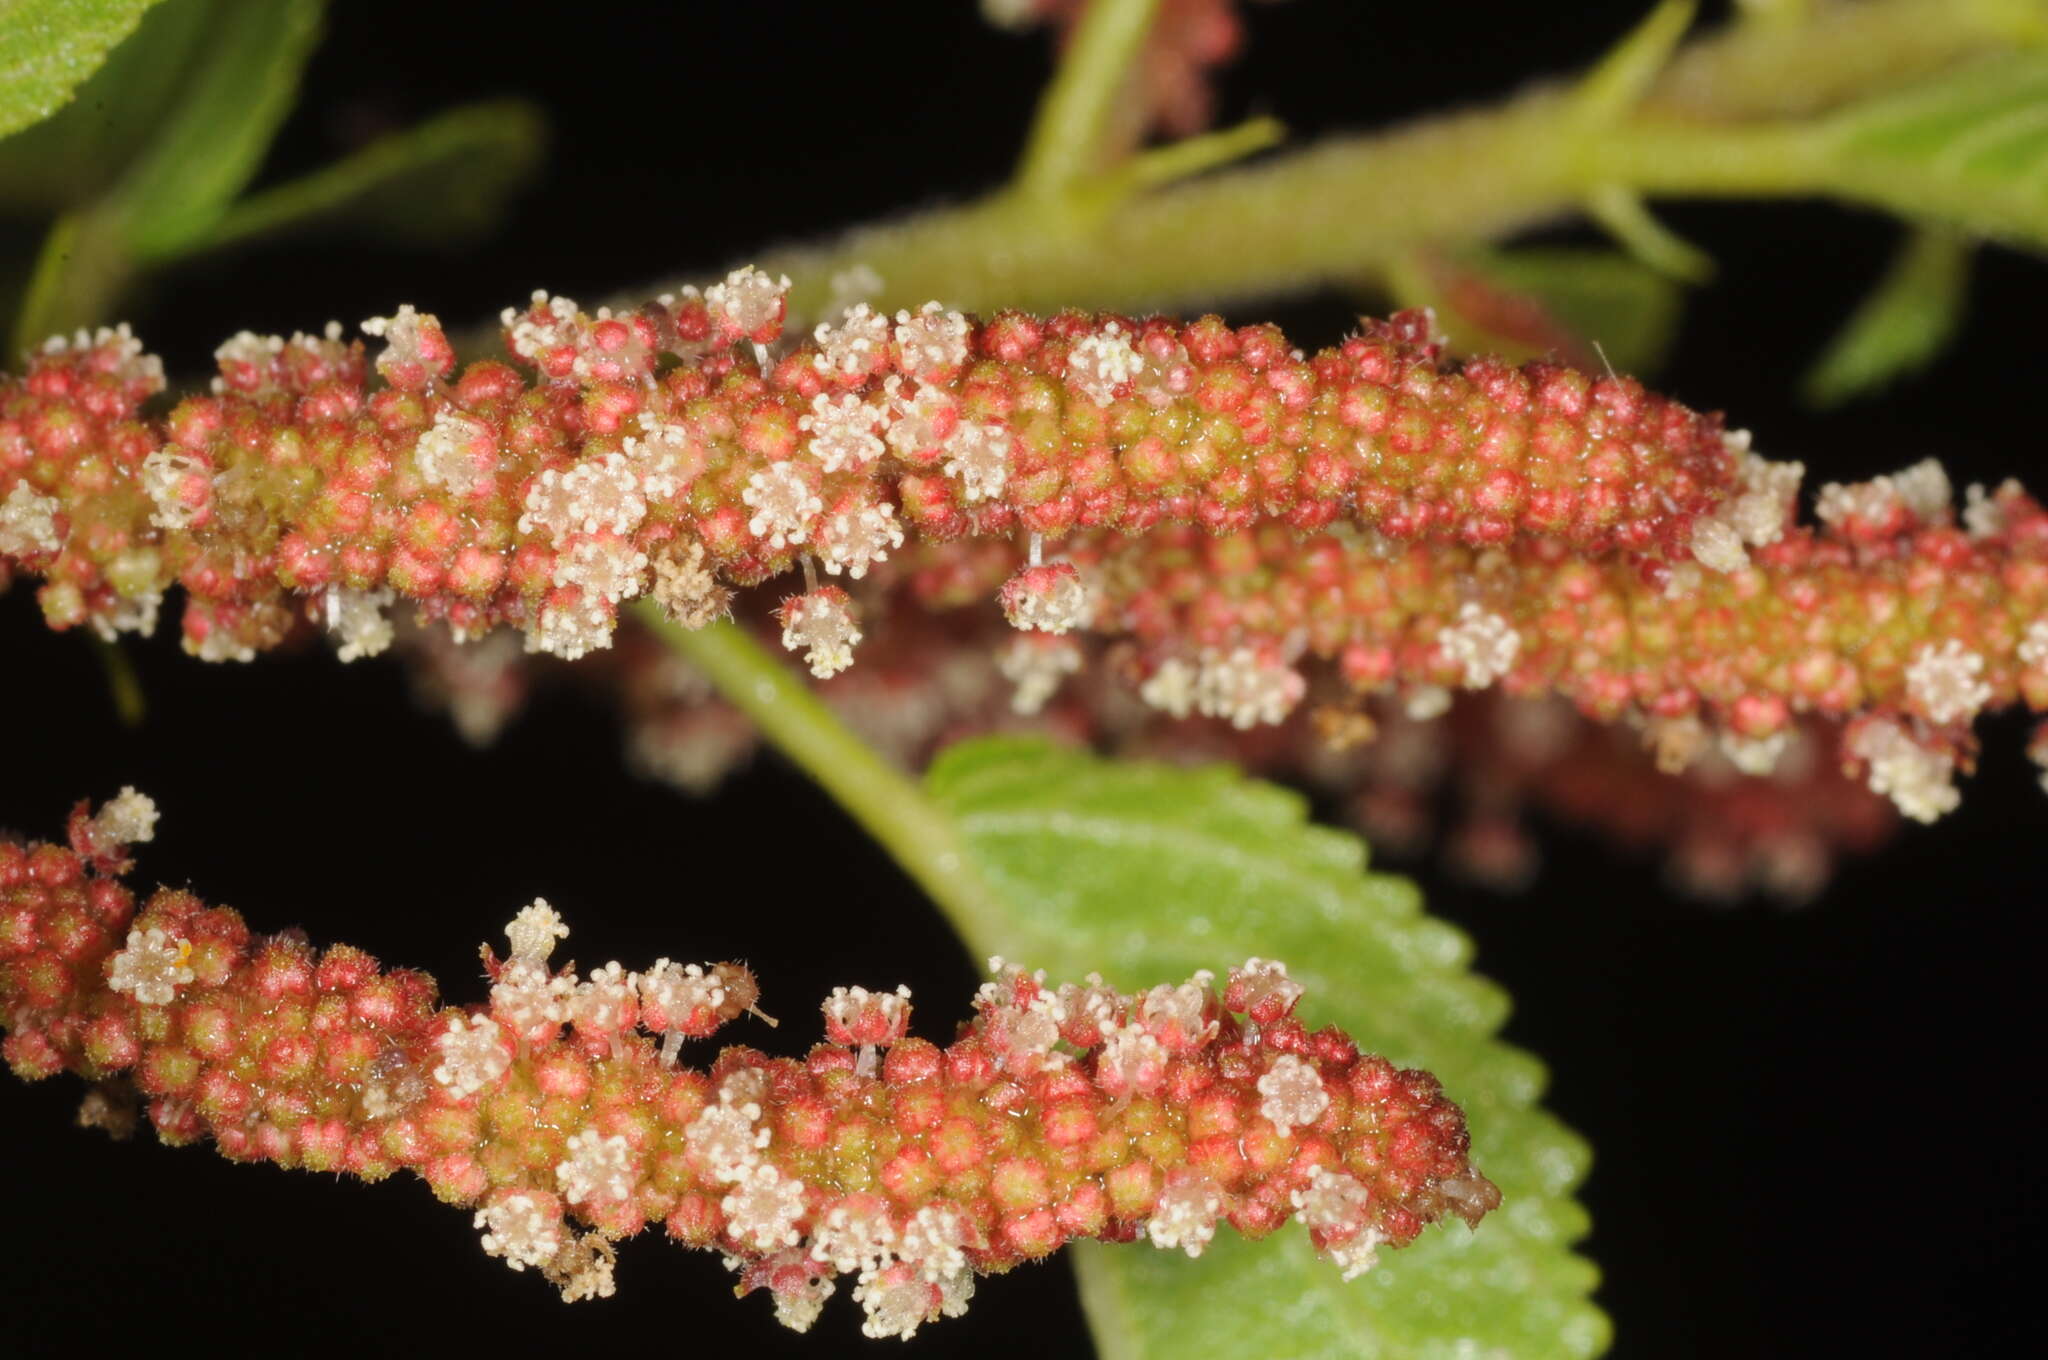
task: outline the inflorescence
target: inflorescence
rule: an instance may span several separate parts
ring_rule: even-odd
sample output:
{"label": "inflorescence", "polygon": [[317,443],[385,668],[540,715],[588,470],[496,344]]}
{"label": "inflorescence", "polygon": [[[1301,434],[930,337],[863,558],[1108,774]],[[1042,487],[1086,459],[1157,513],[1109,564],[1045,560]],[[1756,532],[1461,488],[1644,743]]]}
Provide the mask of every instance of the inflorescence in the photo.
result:
{"label": "inflorescence", "polygon": [[1403,313],[1310,356],[1272,328],[1072,313],[973,319],[935,303],[886,315],[858,302],[799,342],[784,336],[786,281],[751,269],[619,315],[541,293],[503,317],[508,356],[461,369],[436,319],[405,306],[364,326],[382,345],[374,360],[332,324],[319,336],[238,336],[220,348],[214,390],[150,415],[163,370],[124,329],[51,341],[0,389],[0,566],[43,578],[38,599],[53,626],[148,632],[169,584],[185,587],[184,646],[207,660],[244,660],[308,626],[329,632],[346,660],[387,648],[400,599],[465,642],[516,628],[529,650],[572,659],[612,646],[622,603],[646,594],[686,627],[724,617],[735,594],[801,568],[806,586],[774,609],[782,640],[822,679],[845,672],[899,595],[935,609],[994,598],[1021,642],[1003,651],[1023,708],[1040,705],[1083,664],[1082,638],[1117,642],[1116,673],[1151,710],[1249,730],[1390,695],[1415,718],[1443,711],[1461,690],[1561,696],[1593,720],[1638,725],[1667,768],[1719,749],[1747,774],[1767,773],[1804,714],[1832,723],[1841,766],[1919,821],[1952,809],[1982,711],[2048,703],[2048,515],[2015,483],[1971,493],[1959,516],[1939,464],[1819,491],[1815,526],[1799,523],[1801,467],[1758,458],[1745,435],[1623,379],[1550,363],[1446,362],[1426,313]]}
{"label": "inflorescence", "polygon": [[140,906],[123,882],[132,843],[152,837],[155,806],[130,789],[95,814],[83,803],[71,817],[69,845],[0,843],[0,1053],[27,1080],[70,1070],[96,1083],[86,1116],[112,1129],[138,1094],[165,1143],[211,1139],[228,1158],[379,1178],[409,1168],[447,1202],[471,1211],[485,1252],[546,1277],[571,1301],[613,1293],[616,1242],[657,1224],[678,1243],[721,1251],[744,1291],[768,1289],[780,1321],[804,1331],[844,1277],[873,1337],[909,1337],[922,1323],[963,1311],[977,1281],[1085,1237],[1201,1254],[1222,1223],[1257,1239],[1296,1219],[1348,1280],[1449,1213],[1476,1225],[1500,1194],[1468,1161],[1465,1119],[1431,1076],[1362,1053],[1336,1028],[1310,1031],[1295,1014],[1303,990],[1280,963],[1255,958],[1228,972],[1124,994],[1095,975],[1061,986],[998,958],[950,1045],[912,1036],[909,991],[838,987],[822,1005],[825,1039],[800,1060],[729,1046],[703,1071],[680,1062],[678,1048],[755,1009],[759,985],[743,966],[657,963],[638,973],[611,962],[584,975],[548,962],[567,926],[545,900],[531,903],[507,925],[508,954],[483,950],[491,993],[482,1005],[437,1005],[435,981],[342,944],[316,952],[299,932],[253,934],[236,911],[162,888]]}

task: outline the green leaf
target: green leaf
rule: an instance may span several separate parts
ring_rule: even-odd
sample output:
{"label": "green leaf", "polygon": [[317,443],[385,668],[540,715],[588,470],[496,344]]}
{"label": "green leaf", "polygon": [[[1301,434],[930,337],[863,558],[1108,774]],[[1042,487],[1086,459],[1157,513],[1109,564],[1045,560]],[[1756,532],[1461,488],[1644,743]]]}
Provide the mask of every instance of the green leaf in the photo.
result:
{"label": "green leaf", "polygon": [[1075,1256],[1100,1353],[1111,1360],[1593,1355],[1608,1343],[1608,1321],[1588,1300],[1598,1271],[1569,1249],[1589,1225],[1571,1194],[1590,1162],[1585,1144],[1536,1106],[1546,1077],[1539,1061],[1492,1038],[1509,1009],[1502,991],[1468,971],[1471,945],[1457,930],[1426,915],[1407,881],[1365,871],[1364,845],[1354,837],[1309,825],[1302,798],[1219,766],[1192,770],[1100,759],[1033,740],[997,738],[962,743],[942,754],[926,778],[927,794],[948,813],[994,895],[1015,905],[1001,932],[972,944],[1065,977],[1096,970],[1125,987],[1225,968],[1253,955],[1282,958],[1308,989],[1301,1010],[1311,1024],[1339,1022],[1365,1047],[1436,1073],[1470,1117],[1476,1164],[1500,1185],[1506,1202],[1476,1230],[1442,1224],[1349,1285],[1291,1228],[1255,1244],[1225,1232],[1199,1260],[1141,1247],[1089,1247]]}
{"label": "green leaf", "polygon": [[1882,280],[1832,340],[1802,384],[1803,396],[1815,406],[1832,407],[1924,367],[1940,353],[1959,327],[1967,293],[1971,243],[1942,230],[1922,230],[1911,234]]}
{"label": "green leaf", "polygon": [[2036,50],[1982,61],[1919,84],[1895,96],[1869,101],[1825,120],[1804,139],[1803,154],[1816,160],[1819,177],[1843,193],[1884,207],[1909,220],[1944,223],[1974,234],[2048,250],[2048,52]]}
{"label": "green leaf", "polygon": [[110,51],[134,30],[154,0],[10,0],[0,8],[0,137],[36,123],[59,110],[106,59]]}
{"label": "green leaf", "polygon": [[113,192],[104,210],[118,217],[131,254],[145,262],[176,256],[205,238],[256,173],[280,125],[295,101],[302,70],[320,36],[323,0],[220,0],[200,64],[185,85],[170,117]]}
{"label": "green leaf", "polygon": [[208,234],[203,247],[212,249],[282,232],[312,228],[367,229],[394,238],[429,244],[480,234],[498,224],[506,199],[533,175],[545,151],[548,130],[541,110],[520,100],[502,100],[461,107],[380,140],[321,171],[252,195],[233,206]]}
{"label": "green leaf", "polygon": [[78,89],[75,99],[54,116],[0,143],[0,209],[41,219],[82,204],[114,184],[139,151],[164,123],[199,58],[219,0],[166,0],[150,10],[132,37],[115,48],[102,67]]}

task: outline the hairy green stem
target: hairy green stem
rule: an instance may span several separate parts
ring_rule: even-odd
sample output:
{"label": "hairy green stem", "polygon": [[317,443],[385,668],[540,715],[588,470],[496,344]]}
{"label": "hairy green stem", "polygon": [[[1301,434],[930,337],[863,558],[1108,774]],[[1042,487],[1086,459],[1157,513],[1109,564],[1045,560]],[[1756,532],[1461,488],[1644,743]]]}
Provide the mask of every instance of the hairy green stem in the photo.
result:
{"label": "hairy green stem", "polygon": [[727,621],[696,630],[681,628],[655,606],[644,601],[633,607],[642,623],[669,648],[704,674],[724,697],[747,715],[770,744],[823,788],[924,889],[959,934],[977,951],[1004,934],[1003,912],[970,859],[950,819],[937,809],[914,781],[851,731],[789,666],[759,645],[746,631]]}
{"label": "hairy green stem", "polygon": [[[1334,138],[1195,181],[1155,188],[1127,177],[1121,196],[1090,192],[1118,182],[1118,167],[1100,167],[1059,194],[1027,192],[1024,181],[980,201],[852,230],[835,241],[776,252],[757,263],[795,279],[792,314],[815,319],[826,306],[834,275],[864,265],[885,280],[875,305],[891,308],[937,298],[964,309],[1094,307],[1138,309],[1230,301],[1377,279],[1417,245],[1495,240],[1625,193],[1684,197],[1826,196],[1925,217],[1930,209],[1920,185],[1904,191],[1890,176],[1834,165],[1814,114],[2048,34],[2048,7],[2039,0],[1866,0],[1856,4],[1822,4],[1802,23],[1748,23],[1684,44],[1634,109],[1612,122],[1589,118],[1578,88],[1538,85],[1496,105],[1356,137]],[[1072,171],[1071,157],[1038,151],[1035,137],[1025,181],[1042,186],[1054,162]]]}

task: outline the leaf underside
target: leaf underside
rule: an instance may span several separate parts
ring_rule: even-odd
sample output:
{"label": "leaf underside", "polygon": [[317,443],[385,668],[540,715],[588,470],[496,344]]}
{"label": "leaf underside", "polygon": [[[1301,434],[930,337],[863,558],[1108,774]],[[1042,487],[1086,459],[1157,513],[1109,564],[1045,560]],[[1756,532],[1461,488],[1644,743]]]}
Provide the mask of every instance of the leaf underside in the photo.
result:
{"label": "leaf underside", "polygon": [[1356,837],[1309,825],[1302,798],[1224,767],[1193,769],[1106,760],[1032,740],[991,737],[945,751],[927,776],[929,795],[948,812],[996,895],[1015,906],[1004,936],[970,943],[1065,980],[1095,970],[1126,989],[1232,966],[1253,955],[1284,960],[1307,989],[1299,1014],[1314,1028],[1335,1021],[1368,1049],[1436,1073],[1471,1121],[1474,1162],[1500,1185],[1506,1202],[1475,1231],[1449,1222],[1347,1285],[1292,1224],[1264,1242],[1248,1243],[1226,1229],[1200,1259],[1145,1248],[1086,1245],[1074,1257],[1099,1351],[1110,1360],[1596,1355],[1608,1344],[1609,1323],[1589,1299],[1598,1271],[1569,1247],[1588,1230],[1588,1216],[1570,1196],[1590,1165],[1587,1145],[1536,1105],[1546,1079],[1538,1060],[1493,1038],[1509,1008],[1502,990],[1468,971],[1471,944],[1458,930],[1427,915],[1408,881],[1365,871],[1365,847]]}

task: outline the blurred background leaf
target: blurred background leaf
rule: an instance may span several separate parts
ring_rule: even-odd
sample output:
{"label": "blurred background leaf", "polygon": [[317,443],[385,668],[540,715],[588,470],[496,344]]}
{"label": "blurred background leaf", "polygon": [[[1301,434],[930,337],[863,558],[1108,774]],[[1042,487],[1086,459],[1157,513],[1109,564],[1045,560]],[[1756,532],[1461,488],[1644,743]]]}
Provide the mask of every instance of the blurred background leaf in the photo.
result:
{"label": "blurred background leaf", "polygon": [[190,77],[216,7],[215,0],[174,0],[151,8],[130,40],[115,48],[95,74],[79,88],[76,98],[53,116],[0,143],[0,214],[44,218],[95,197],[113,184],[168,115]]}
{"label": "blurred background leaf", "polygon": [[1924,229],[1911,233],[1882,280],[1842,327],[1802,382],[1802,394],[1808,402],[1821,407],[1833,407],[1926,367],[1958,332],[1966,300],[1973,242],[1939,229]]}
{"label": "blurred background leaf", "polygon": [[150,272],[202,252],[276,235],[326,227],[413,247],[474,238],[497,224],[507,199],[537,173],[547,144],[545,116],[529,102],[496,100],[467,105],[389,135],[329,165],[243,198],[295,103],[307,64],[323,33],[324,0],[168,0],[84,87],[76,104],[43,126],[0,146],[0,214],[49,223],[32,266],[0,276],[0,303],[13,306],[17,348],[56,332],[104,321],[148,281]]}
{"label": "blurred background leaf", "polygon": [[1937,223],[2033,249],[2048,249],[2048,52],[2034,50],[1975,62],[1893,95],[1868,100],[1798,134],[1795,156],[1815,158],[1822,181],[1913,221]]}
{"label": "blurred background leaf", "polygon": [[509,196],[539,169],[548,141],[543,111],[524,101],[504,100],[465,106],[386,137],[320,171],[252,195],[233,206],[207,236],[203,248],[212,249],[297,230],[363,230],[410,244],[431,245],[487,232],[497,222]]}
{"label": "blurred background leaf", "polygon": [[104,62],[109,52],[132,32],[155,0],[10,0],[0,8],[0,137],[29,126],[55,113]]}
{"label": "blurred background leaf", "polygon": [[172,256],[202,240],[256,173],[278,129],[295,102],[303,70],[321,36],[322,0],[213,0],[204,43],[171,111],[147,146],[111,192],[103,210],[119,215],[130,251],[142,260]]}
{"label": "blurred background leaf", "polygon": [[1455,354],[1496,354],[1517,362],[1533,358],[1555,358],[1595,372],[1604,362],[1625,373],[1648,374],[1660,367],[1677,332],[1683,305],[1683,286],[1670,275],[1618,250],[1594,247],[1532,247],[1416,252],[1388,273],[1397,305],[1433,307]]}

